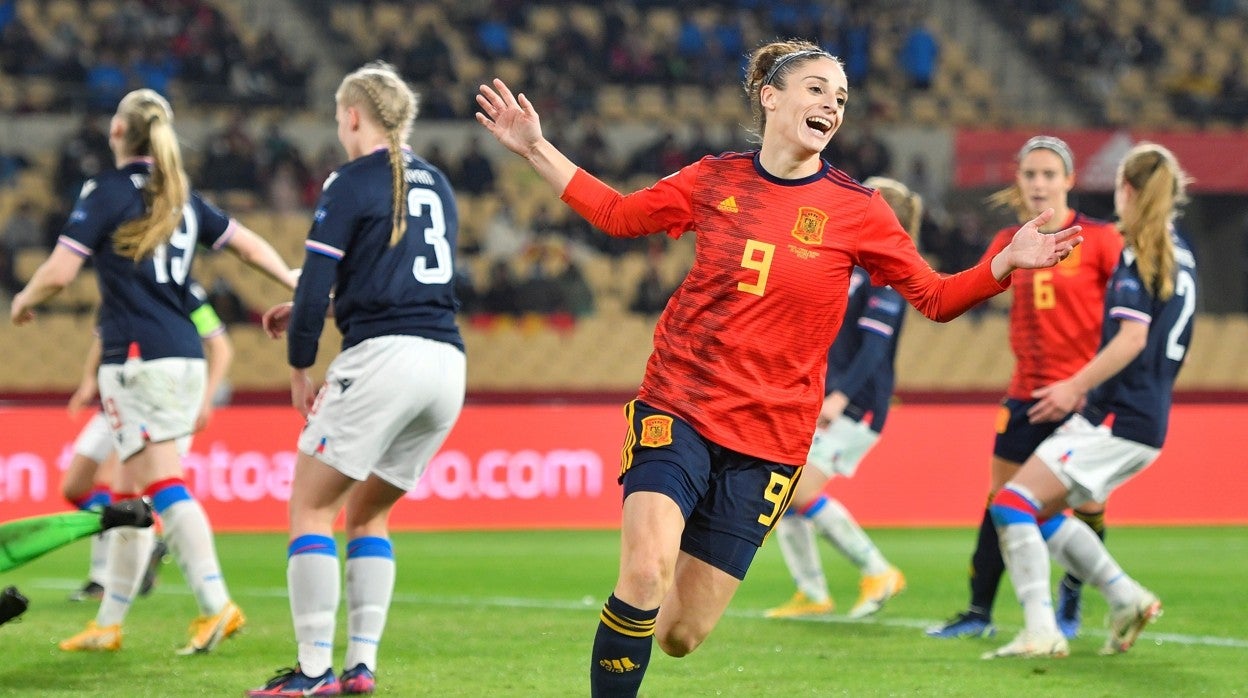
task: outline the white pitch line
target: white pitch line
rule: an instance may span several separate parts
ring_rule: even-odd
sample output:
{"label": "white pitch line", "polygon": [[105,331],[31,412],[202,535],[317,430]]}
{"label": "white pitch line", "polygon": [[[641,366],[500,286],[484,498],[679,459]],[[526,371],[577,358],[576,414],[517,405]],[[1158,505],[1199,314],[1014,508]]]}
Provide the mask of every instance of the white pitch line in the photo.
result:
{"label": "white pitch line", "polygon": [[[568,600],[515,597],[439,596],[396,592],[393,596],[394,603],[419,605],[512,608],[569,611],[598,611],[603,599],[585,597],[580,600]],[[785,622],[852,624],[869,624],[922,630],[941,622],[937,620],[880,617],[865,619],[851,619],[841,616],[818,616],[814,617],[785,619]],[[1168,642],[1179,644],[1248,649],[1248,639],[1231,638],[1214,636],[1198,636],[1170,633],[1145,632],[1143,639],[1160,644]],[[32,580],[31,587],[71,591],[77,589],[81,582],[69,579],[42,578]],[[250,596],[274,598],[287,598],[287,589],[273,587],[235,589],[240,597]],[[724,614],[736,618],[765,619],[762,610],[730,609]],[[173,589],[164,586],[158,591],[162,594],[190,595],[189,589],[180,586]],[[1106,637],[1107,633],[1100,628],[1083,629],[1083,634],[1089,636]]]}

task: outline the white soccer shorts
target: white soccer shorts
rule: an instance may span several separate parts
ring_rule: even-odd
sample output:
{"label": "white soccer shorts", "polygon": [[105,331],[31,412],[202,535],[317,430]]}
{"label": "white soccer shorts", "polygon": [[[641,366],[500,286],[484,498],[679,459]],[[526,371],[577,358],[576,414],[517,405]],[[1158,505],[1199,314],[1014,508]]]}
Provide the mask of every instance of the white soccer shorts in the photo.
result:
{"label": "white soccer shorts", "polygon": [[333,360],[298,442],[299,450],[320,460],[350,478],[362,481],[372,474],[407,492],[414,488],[433,456],[444,442],[462,409],[466,384],[466,364],[464,352],[449,344],[415,336],[384,336],[367,340],[346,350]]}
{"label": "white soccer shorts", "polygon": [[[114,433],[114,443],[119,459],[123,462],[144,448],[145,444],[185,438],[187,447],[203,400],[206,381],[206,362],[202,359],[172,357],[152,360],[130,361],[124,364],[101,364],[98,373],[98,381],[103,410]],[[178,443],[180,452],[184,452],[183,443]]]}
{"label": "white soccer shorts", "polygon": [[1041,459],[1068,489],[1067,502],[1072,508],[1088,502],[1105,502],[1113,491],[1131,477],[1142,471],[1158,458],[1160,449],[1114,436],[1106,425],[1094,426],[1079,414],[1075,414],[1036,448],[1035,455]]}
{"label": "white soccer shorts", "polygon": [[829,478],[838,475],[849,478],[853,476],[862,460],[879,439],[879,433],[872,430],[868,424],[843,415],[826,427],[816,429],[811,448],[808,454],[807,463],[816,467]]}

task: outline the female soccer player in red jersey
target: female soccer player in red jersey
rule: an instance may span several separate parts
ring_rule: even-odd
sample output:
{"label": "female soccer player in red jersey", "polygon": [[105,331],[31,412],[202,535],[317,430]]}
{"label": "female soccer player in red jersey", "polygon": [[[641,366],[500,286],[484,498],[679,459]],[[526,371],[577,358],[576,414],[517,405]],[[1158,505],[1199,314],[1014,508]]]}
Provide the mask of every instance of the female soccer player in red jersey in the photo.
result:
{"label": "female soccer player in red jersey", "polygon": [[1149,142],[1132,147],[1119,167],[1114,198],[1125,245],[1106,292],[1100,349],[1092,359],[1036,393],[1037,400],[1027,413],[1034,421],[1054,421],[1078,410],[1036,449],[993,499],[990,510],[1000,538],[1009,574],[1024,614],[1024,628],[1012,642],[983,656],[987,659],[1002,657],[1064,657],[1069,645],[1055,622],[1051,601],[1049,555],[1103,593],[1110,609],[1110,630],[1102,655],[1128,651],[1144,627],[1161,615],[1161,601],[1124,572],[1087,524],[1063,514],[1065,507],[1106,500],[1115,489],[1156,461],[1166,437],[1173,385],[1190,345],[1197,290],[1195,256],[1172,228],[1178,206],[1185,202],[1186,176],[1169,150]]}
{"label": "female soccer player in red jersey", "polygon": [[[1010,479],[1039,443],[1053,433],[1061,421],[1037,421],[1028,415],[1037,398],[1035,391],[1074,372],[1094,355],[1100,339],[1102,306],[1108,280],[1116,267],[1123,239],[1112,223],[1092,219],[1069,208],[1068,196],[1075,183],[1074,156],[1065,141],[1041,134],[1028,140],[1019,151],[1015,184],[991,196],[990,202],[1010,208],[1024,221],[1049,208],[1055,211],[1047,229],[1079,224],[1084,242],[1053,269],[1025,270],[1014,274],[1009,326],[1011,347],[1016,359],[1013,377],[999,411],[991,468],[991,487],[988,500]],[[945,623],[926,630],[929,636],[940,638],[992,636],[996,632],[991,620],[994,601],[1005,567],[992,520],[985,506],[971,563],[969,606]],[[1076,636],[1080,622],[1080,580],[1068,574],[1062,583],[1057,620],[1067,638]],[[1075,513],[1103,537],[1104,503],[1087,502]],[[1000,230],[983,256],[990,258],[1010,243],[1014,229]]]}
{"label": "female soccer player in red jersey", "polygon": [[653,349],[637,399],[625,407],[629,424],[620,476],[624,487],[620,575],[601,615],[591,661],[591,692],[596,696],[635,695],[647,668],[654,636],[667,655],[685,656],[704,640],[725,610],[762,541],[788,505],[822,405],[827,351],[843,318],[853,266],[866,268],[876,283],[889,284],[931,319],[948,320],[1004,289],[1013,269],[1053,266],[1078,244],[1077,226],[1050,237],[1037,230],[1053,217],[1050,210],[1023,226],[1009,245],[992,259],[954,276],[940,276],[926,264],[891,209],[878,195],[819,158],[842,121],[849,87],[840,61],[809,42],[789,41],[766,44],[752,53],[745,83],[762,146],[756,151],[707,157],[627,197],[580,169],[543,137],[538,113],[524,94],[515,95],[500,79],[479,88],[477,120],[506,147],[525,158],[574,210],[610,235],[628,237],[663,232],[675,237],[696,230],[698,244],[693,266],[658,320]]}

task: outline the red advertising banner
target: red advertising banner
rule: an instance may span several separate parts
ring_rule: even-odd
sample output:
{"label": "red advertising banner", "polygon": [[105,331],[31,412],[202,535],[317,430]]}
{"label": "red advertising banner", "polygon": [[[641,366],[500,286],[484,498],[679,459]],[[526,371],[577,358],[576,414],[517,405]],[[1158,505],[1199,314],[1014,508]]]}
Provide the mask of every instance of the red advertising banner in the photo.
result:
{"label": "red advertising banner", "polygon": [[[395,529],[613,528],[619,524],[620,489],[615,480],[626,425],[620,405],[470,405],[419,485],[395,510],[392,523]],[[891,414],[884,436],[852,480],[834,479],[829,488],[866,526],[972,525],[979,520],[987,487],[995,405],[901,404]],[[1114,524],[1248,524],[1248,485],[1243,477],[1248,459],[1237,438],[1248,421],[1248,404],[1181,404],[1174,406],[1169,437],[1160,460],[1113,495],[1108,512]],[[302,421],[292,409],[275,407],[230,407],[218,409],[208,430],[198,435],[185,462],[189,489],[202,501],[217,530],[284,530],[295,442]],[[58,487],[83,418],[73,421],[57,408],[0,408],[0,519],[10,519],[65,509]]]}
{"label": "red advertising banner", "polygon": [[[1248,133],[1189,133],[1122,130],[1052,130],[1044,133],[1062,138],[1072,149],[1076,163],[1076,188],[1089,191],[1112,191],[1118,163],[1131,147],[1141,141],[1156,142],[1172,150],[1194,180],[1190,190],[1196,193],[1248,193],[1248,156]],[[955,186],[959,188],[1001,187],[1013,182],[1017,154],[1021,146],[1037,132],[1026,130],[962,130],[955,135]]]}

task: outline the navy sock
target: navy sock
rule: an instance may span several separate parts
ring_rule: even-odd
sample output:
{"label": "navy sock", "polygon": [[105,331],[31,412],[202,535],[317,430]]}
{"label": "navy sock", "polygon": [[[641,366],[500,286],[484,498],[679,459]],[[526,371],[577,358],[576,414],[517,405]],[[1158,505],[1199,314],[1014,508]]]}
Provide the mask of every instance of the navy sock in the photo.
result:
{"label": "navy sock", "polygon": [[646,610],[636,609],[612,595],[603,607],[594,641],[590,674],[591,696],[595,698],[631,698],[637,695],[650,659],[658,609]]}
{"label": "navy sock", "polygon": [[971,574],[969,582],[971,594],[969,610],[990,619],[995,599],[1005,567],[1000,547],[997,530],[987,509],[985,509],[978,533],[977,544],[971,560]]}

